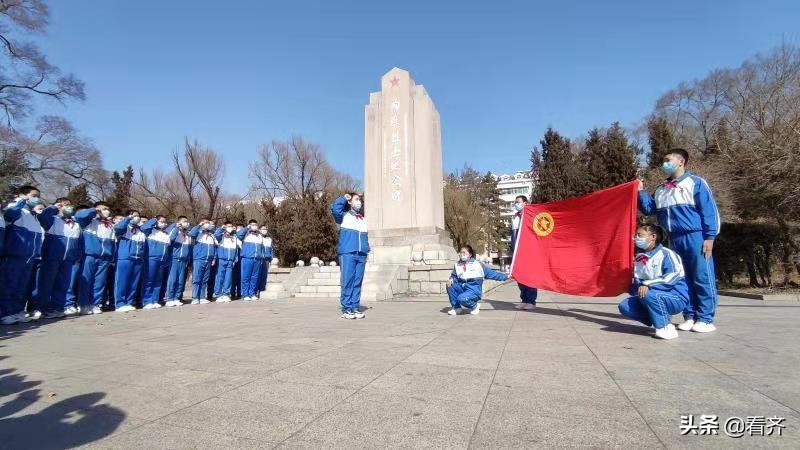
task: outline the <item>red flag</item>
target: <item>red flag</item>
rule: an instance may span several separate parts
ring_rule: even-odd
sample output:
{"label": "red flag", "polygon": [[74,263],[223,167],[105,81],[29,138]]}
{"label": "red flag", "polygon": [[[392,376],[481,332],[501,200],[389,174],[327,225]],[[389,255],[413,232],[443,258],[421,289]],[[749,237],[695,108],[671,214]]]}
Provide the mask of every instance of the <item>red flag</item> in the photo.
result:
{"label": "red flag", "polygon": [[637,182],[631,182],[579,197],[556,202],[527,205],[523,212],[511,270],[513,277],[521,284],[559,293],[586,296],[615,296],[628,290],[632,281],[633,263],[633,237],[636,227],[637,193],[638,187]]}

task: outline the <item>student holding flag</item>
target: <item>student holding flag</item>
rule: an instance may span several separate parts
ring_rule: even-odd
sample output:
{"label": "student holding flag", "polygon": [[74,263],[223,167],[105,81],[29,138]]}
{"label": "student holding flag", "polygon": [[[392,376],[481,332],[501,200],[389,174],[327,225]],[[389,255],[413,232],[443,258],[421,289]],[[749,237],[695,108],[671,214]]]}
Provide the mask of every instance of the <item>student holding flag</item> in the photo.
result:
{"label": "student holding flag", "polygon": [[678,334],[674,326],[670,323],[671,315],[681,312],[689,303],[689,292],[681,259],[675,252],[662,246],[662,233],[659,227],[652,225],[643,225],[638,228],[635,243],[637,250],[634,265],[634,281],[631,287],[631,297],[621,302],[618,306],[621,314],[655,328],[655,336],[666,340],[677,338]]}
{"label": "student holding flag", "polygon": [[[525,206],[529,203],[528,198],[524,195],[520,195],[515,198],[514,208],[515,214],[510,223],[510,250],[513,260],[516,244],[519,238],[519,234],[522,223],[522,213]],[[524,309],[528,310],[533,309],[536,305],[536,300],[538,296],[538,290],[534,287],[530,287],[518,282],[518,286],[520,291],[520,298],[522,303],[516,306],[517,309]]]}
{"label": "student holding flag", "polygon": [[656,190],[653,196],[644,191],[640,181],[639,186],[639,209],[646,215],[657,215],[659,225],[669,233],[671,247],[680,257],[684,266],[691,299],[683,313],[685,321],[678,326],[678,330],[706,333],[716,330],[714,323],[717,301],[717,292],[714,265],[712,254],[714,240],[719,232],[721,222],[716,203],[706,180],[687,171],[685,167],[689,160],[689,154],[683,149],[674,149],[665,156],[661,168],[667,178]]}

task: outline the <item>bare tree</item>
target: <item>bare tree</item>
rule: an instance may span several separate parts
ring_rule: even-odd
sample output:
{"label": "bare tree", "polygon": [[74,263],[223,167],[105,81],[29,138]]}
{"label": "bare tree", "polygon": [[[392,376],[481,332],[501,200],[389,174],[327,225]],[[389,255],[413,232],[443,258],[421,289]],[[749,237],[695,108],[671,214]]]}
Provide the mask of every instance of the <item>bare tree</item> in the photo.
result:
{"label": "bare tree", "polygon": [[60,102],[70,99],[85,100],[84,83],[71,74],[63,75],[58,67],[51,65],[35,44],[21,39],[19,35],[34,33],[43,33],[48,23],[49,11],[44,0],[1,0],[0,6],[0,103],[7,126],[11,126],[13,122],[29,116],[32,110],[33,98],[39,96],[53,99]]}

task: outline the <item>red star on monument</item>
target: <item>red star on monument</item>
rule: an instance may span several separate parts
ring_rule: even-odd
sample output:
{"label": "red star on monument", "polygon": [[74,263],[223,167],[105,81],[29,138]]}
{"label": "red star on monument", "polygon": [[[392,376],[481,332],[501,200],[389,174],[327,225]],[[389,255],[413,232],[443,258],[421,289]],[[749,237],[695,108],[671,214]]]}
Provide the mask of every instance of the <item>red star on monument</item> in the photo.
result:
{"label": "red star on monument", "polygon": [[390,80],[391,86],[392,87],[398,87],[399,79],[395,76]]}

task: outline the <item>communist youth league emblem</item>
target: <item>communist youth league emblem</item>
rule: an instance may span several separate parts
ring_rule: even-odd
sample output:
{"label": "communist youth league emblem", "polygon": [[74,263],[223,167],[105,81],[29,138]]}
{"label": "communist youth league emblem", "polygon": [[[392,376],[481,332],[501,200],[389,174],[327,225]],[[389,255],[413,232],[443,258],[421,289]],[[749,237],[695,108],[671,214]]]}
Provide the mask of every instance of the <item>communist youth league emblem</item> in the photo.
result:
{"label": "communist youth league emblem", "polygon": [[532,227],[533,230],[538,236],[543,237],[549,235],[553,230],[555,225],[555,221],[553,217],[550,213],[546,212],[540,212],[533,218]]}

